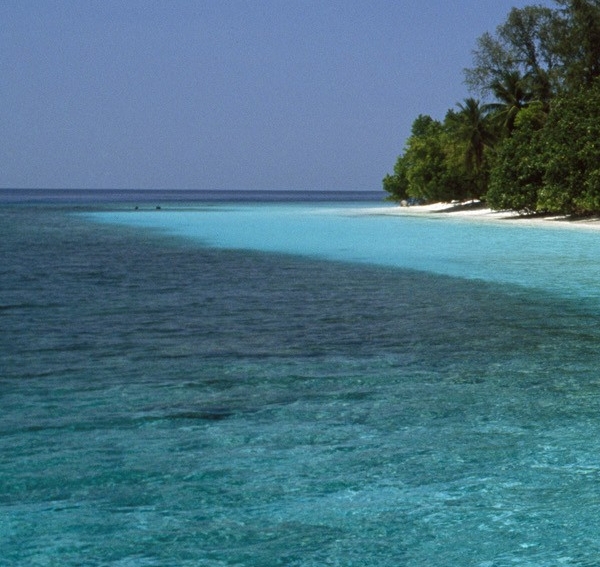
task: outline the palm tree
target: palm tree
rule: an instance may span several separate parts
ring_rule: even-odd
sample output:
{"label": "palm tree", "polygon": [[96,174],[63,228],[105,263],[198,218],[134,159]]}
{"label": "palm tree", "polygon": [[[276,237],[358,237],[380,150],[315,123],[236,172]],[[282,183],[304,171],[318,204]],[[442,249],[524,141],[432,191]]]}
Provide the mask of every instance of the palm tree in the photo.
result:
{"label": "palm tree", "polygon": [[449,135],[455,149],[455,156],[462,161],[462,165],[465,177],[462,183],[470,188],[465,192],[475,199],[486,192],[489,174],[488,162],[486,158],[487,149],[492,148],[497,138],[495,134],[497,127],[492,118],[490,107],[473,98],[468,98],[458,105],[458,111],[450,110],[446,117],[445,124]]}
{"label": "palm tree", "polygon": [[453,114],[453,120],[458,137],[466,144],[465,159],[465,164],[467,169],[470,173],[479,174],[483,171],[485,156],[485,149],[492,146],[496,138],[490,116],[492,109],[489,105],[482,105],[479,100],[468,98],[464,102],[458,104],[459,112]]}
{"label": "palm tree", "polygon": [[514,130],[515,120],[520,110],[526,106],[533,99],[533,95],[531,91],[528,87],[528,81],[517,71],[510,71],[505,73],[500,77],[495,79],[491,84],[491,89],[498,102],[486,105],[492,111],[509,134]]}

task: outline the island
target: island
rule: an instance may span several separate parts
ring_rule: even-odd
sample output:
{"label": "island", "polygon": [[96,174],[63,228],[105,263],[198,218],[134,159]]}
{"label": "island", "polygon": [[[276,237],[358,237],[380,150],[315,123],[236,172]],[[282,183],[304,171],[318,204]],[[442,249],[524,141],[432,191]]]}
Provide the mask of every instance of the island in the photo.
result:
{"label": "island", "polygon": [[392,173],[384,176],[383,185],[391,200],[420,205],[443,202],[478,200],[493,211],[513,211],[520,214],[565,215],[576,218],[600,214],[600,3],[587,0],[556,0],[556,9],[535,5],[512,9],[505,22],[493,33],[486,33],[479,38],[473,54],[473,67],[465,70],[467,86],[482,98],[468,98],[447,113],[442,121],[423,114],[415,119],[403,152],[397,159]]}

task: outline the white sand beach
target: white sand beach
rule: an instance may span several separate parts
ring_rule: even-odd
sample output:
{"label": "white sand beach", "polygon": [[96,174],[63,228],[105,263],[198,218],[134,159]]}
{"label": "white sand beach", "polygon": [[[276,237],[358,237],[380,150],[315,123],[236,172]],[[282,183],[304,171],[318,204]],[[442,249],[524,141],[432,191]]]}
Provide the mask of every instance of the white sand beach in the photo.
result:
{"label": "white sand beach", "polygon": [[552,222],[552,226],[564,228],[580,228],[596,230],[600,230],[600,217],[575,218],[562,215],[532,215],[520,214],[513,211],[495,211],[486,207],[478,201],[469,201],[462,203],[454,203],[442,202],[425,205],[394,206],[368,209],[368,214],[410,216],[424,216],[439,217],[446,216],[459,219],[470,219],[480,221],[514,222],[520,225],[543,226],[549,226]]}

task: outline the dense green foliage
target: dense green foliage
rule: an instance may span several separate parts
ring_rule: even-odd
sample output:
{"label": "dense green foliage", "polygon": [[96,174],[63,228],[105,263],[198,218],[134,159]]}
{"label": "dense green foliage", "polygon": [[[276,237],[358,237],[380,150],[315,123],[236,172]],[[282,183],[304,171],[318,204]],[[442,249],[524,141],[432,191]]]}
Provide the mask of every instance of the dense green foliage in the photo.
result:
{"label": "dense green foliage", "polygon": [[539,133],[546,121],[546,114],[543,110],[542,104],[538,102],[530,105],[519,112],[515,119],[511,135],[504,138],[499,144],[497,148],[486,197],[488,203],[493,209],[504,210],[509,209],[527,213],[536,211],[538,193],[542,186],[543,176],[542,142]]}
{"label": "dense green foliage", "polygon": [[403,153],[396,162],[393,175],[387,175],[382,182],[393,200],[415,199],[426,202],[481,198],[497,211],[509,209],[527,213],[544,212],[571,214],[600,213],[600,0],[555,0],[556,9],[534,6],[511,10],[505,23],[499,26],[494,35],[487,33],[480,37],[473,53],[475,66],[466,70],[466,83],[488,103],[470,97],[449,111],[442,122],[422,114],[415,121]]}

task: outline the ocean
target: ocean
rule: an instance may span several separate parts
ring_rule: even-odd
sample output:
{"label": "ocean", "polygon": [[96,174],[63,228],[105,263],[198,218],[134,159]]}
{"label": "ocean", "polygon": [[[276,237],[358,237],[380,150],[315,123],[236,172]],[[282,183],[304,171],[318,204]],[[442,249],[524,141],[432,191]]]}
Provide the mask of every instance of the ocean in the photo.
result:
{"label": "ocean", "polygon": [[598,566],[600,558],[600,232],[554,222],[535,227],[512,222],[387,215],[379,194],[166,192],[0,191],[0,566],[222,567],[325,566],[421,567]]}

